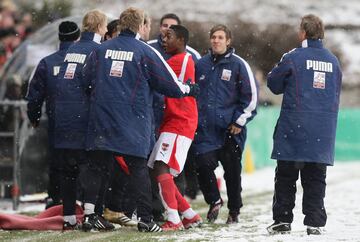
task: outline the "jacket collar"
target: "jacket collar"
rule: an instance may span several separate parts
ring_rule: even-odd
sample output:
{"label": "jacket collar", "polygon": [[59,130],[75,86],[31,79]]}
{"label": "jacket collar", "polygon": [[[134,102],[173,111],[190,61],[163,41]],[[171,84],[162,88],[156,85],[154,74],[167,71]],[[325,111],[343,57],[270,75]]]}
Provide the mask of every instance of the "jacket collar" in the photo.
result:
{"label": "jacket collar", "polygon": [[220,55],[213,54],[212,50],[210,47],[209,51],[211,59],[214,63],[217,63],[225,61],[225,62],[229,60],[229,58],[235,51],[236,50],[232,47],[229,47],[225,53]]}
{"label": "jacket collar", "polygon": [[66,50],[75,42],[69,41],[64,41],[60,42],[59,50]]}
{"label": "jacket collar", "polygon": [[101,36],[99,34],[92,32],[83,32],[82,31],[80,40],[91,40],[99,44],[101,43]]}
{"label": "jacket collar", "polygon": [[136,39],[140,39],[141,38],[139,33],[135,33],[128,29],[124,29],[126,30],[121,31],[119,35],[119,36],[123,36],[132,37]]}
{"label": "jacket collar", "polygon": [[316,48],[323,48],[323,44],[321,39],[316,40],[312,39],[306,39],[302,41],[301,46],[303,48],[311,47]]}

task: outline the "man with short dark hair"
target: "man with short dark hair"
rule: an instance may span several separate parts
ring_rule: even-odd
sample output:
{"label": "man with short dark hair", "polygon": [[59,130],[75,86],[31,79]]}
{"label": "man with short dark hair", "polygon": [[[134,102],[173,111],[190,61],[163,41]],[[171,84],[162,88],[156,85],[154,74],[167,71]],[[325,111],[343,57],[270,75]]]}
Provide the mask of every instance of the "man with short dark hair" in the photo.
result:
{"label": "man with short dark hair", "polygon": [[45,101],[46,105],[46,112],[48,119],[48,141],[50,158],[49,167],[49,173],[48,196],[46,200],[46,208],[56,205],[61,203],[60,188],[61,175],[60,172],[60,166],[58,156],[58,149],[54,148],[54,132],[55,122],[54,118],[55,112],[55,92],[59,70],[68,49],[75,41],[79,39],[80,31],[76,23],[69,21],[62,21],[58,28],[58,35],[60,42],[60,47],[58,51],[42,59],[37,66],[33,76],[30,79],[26,99],[28,102],[28,108],[27,113],[31,124],[35,128],[39,125],[42,112],[42,106]]}
{"label": "man with short dark hair", "polygon": [[238,223],[238,218],[242,205],[242,185],[241,176],[242,166],[241,161],[247,135],[247,124],[255,117],[258,97],[257,84],[254,75],[248,63],[242,58],[235,54],[235,50],[231,46],[232,37],[230,29],[226,26],[219,24],[210,29],[210,42],[211,48],[208,54],[201,58],[196,65],[196,80],[201,89],[197,102],[199,111],[199,123],[196,136],[193,145],[196,152],[196,163],[200,188],[209,207],[206,220],[213,223],[217,218],[223,202],[216,180],[214,171],[220,161],[223,167],[228,199],[227,206],[229,210],[227,224]]}
{"label": "man with short dark hair", "polygon": [[268,74],[267,85],[274,94],[283,94],[283,100],[280,115],[273,135],[274,143],[271,159],[277,159],[277,167],[275,171],[275,187],[272,210],[274,223],[266,229],[271,234],[290,232],[293,219],[293,209],[295,205],[296,183],[300,172],[303,193],[302,210],[305,216],[304,223],[307,227],[307,234],[321,234],[321,227],[325,226],[327,218],[324,202],[326,183],[326,171],[328,165],[333,165],[336,127],[342,78],[341,68],[338,59],[328,50],[323,47],[324,27],[322,20],[317,16],[310,14],[302,18],[298,35],[302,46],[284,54],[277,66]]}
{"label": "man with short dark hair", "polygon": [[[202,219],[190,206],[181,194],[174,182],[173,178],[179,175],[182,171],[184,167],[188,151],[192,142],[197,126],[198,119],[196,101],[193,97],[185,97],[181,99],[167,98],[166,96],[165,101],[166,106],[163,120],[160,127],[160,135],[149,158],[148,166],[153,168],[159,188],[160,197],[167,212],[167,221],[161,226],[165,230],[180,230],[184,228],[197,227],[202,223]],[[166,53],[173,56],[167,61],[177,75],[179,80],[183,82],[188,81],[194,83],[195,68],[191,55],[185,51],[189,36],[188,30],[184,26],[178,25],[172,25],[164,36],[164,46]],[[179,212],[183,215],[184,219],[180,221]]]}
{"label": "man with short dark hair", "polygon": [[[148,41],[148,44],[154,48],[159,51],[165,60],[169,59],[171,55],[165,52],[163,45],[163,39],[165,35],[169,28],[173,25],[181,25],[181,20],[177,15],[173,13],[168,13],[163,15],[160,21],[159,32],[158,38]],[[190,149],[188,158],[189,162],[186,163],[185,171],[175,178],[176,183],[179,188],[181,193],[184,194],[186,185],[193,185],[186,187],[193,191],[190,193],[194,194],[193,199],[196,194],[198,187],[195,168],[193,166],[193,157],[192,146]],[[153,105],[154,111],[154,121],[153,126],[156,139],[159,135],[159,130],[160,124],[163,118],[164,110],[164,96],[155,92]],[[154,198],[153,202],[154,212],[159,219],[162,217],[160,213],[163,210],[161,205],[157,196],[157,187],[153,187],[155,194],[153,194]],[[195,65],[202,56],[194,49],[186,44],[186,52],[191,54]],[[187,180],[185,181],[185,175]]]}

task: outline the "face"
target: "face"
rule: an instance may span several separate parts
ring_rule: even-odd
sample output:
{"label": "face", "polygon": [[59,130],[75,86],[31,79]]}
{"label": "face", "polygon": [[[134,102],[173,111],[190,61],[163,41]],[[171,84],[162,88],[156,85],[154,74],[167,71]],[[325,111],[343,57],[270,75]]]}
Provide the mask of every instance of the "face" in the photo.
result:
{"label": "face", "polygon": [[183,42],[178,38],[177,37],[174,31],[175,30],[169,29],[166,33],[163,39],[163,45],[165,52],[172,55],[177,53],[182,45],[183,45]]}
{"label": "face", "polygon": [[298,34],[298,38],[300,42],[301,42],[306,39],[306,32],[302,29],[300,27]]}
{"label": "face", "polygon": [[107,29],[107,25],[106,21],[104,22],[103,23],[99,25],[98,30],[98,32],[97,33],[103,37],[104,37],[106,32],[108,31]]}
{"label": "face", "polygon": [[149,40],[150,33],[151,29],[151,21],[152,20],[148,19],[147,24],[142,25],[140,28],[139,33],[142,39],[146,41]]}
{"label": "face", "polygon": [[167,31],[171,25],[176,25],[178,24],[177,20],[169,18],[168,19],[164,19],[161,24],[160,27],[160,32],[162,36],[163,37],[164,37]]}
{"label": "face", "polygon": [[224,31],[220,30],[214,32],[211,37],[210,40],[211,47],[214,54],[222,54],[226,52],[227,48],[230,44],[230,39],[228,39],[226,38],[226,34]]}

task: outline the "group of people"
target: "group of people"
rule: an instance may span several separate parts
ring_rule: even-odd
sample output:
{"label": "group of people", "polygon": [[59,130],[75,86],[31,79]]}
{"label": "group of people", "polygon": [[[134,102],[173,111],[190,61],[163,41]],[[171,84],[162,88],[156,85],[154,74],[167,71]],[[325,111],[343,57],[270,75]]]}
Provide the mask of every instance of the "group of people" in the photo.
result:
{"label": "group of people", "polygon": [[17,47],[31,34],[33,30],[32,25],[32,17],[31,13],[27,12],[22,13],[18,9],[15,3],[11,0],[4,0],[0,2],[0,66],[1,68],[10,57]]}
{"label": "group of people", "polygon": [[[178,187],[174,181],[190,163],[209,209],[205,219],[212,224],[217,218],[223,203],[214,171],[220,162],[224,170],[227,192],[228,224],[239,222],[240,209],[243,205],[241,194],[241,160],[247,133],[246,125],[255,117],[258,98],[257,83],[249,65],[231,46],[232,33],[226,25],[219,24],[212,27],[209,32],[210,50],[202,58],[197,51],[188,46],[189,32],[175,14],[165,14],[160,21],[160,33],[158,39],[148,41],[152,20],[142,9],[128,8],[115,20],[107,24],[107,16],[99,10],[88,11],[83,18],[81,31],[75,22],[65,21],[59,25],[60,50],[41,60],[30,82],[27,96],[28,104],[28,116],[34,128],[38,126],[44,101],[49,124],[49,148],[51,152],[49,194],[52,202],[49,206],[62,203],[64,208],[64,230],[81,229],[85,231],[115,229],[110,222],[128,226],[137,226],[139,231],[154,232],[185,229],[201,226],[203,220],[184,197],[184,191]],[[272,158],[279,160],[276,173],[273,213],[275,223],[268,228],[270,233],[290,232],[295,198],[295,185],[300,169],[304,194],[304,222],[311,234],[318,233],[327,220],[324,205],[326,166],[333,163],[334,138],[341,80],[341,73],[338,61],[330,52],[322,47],[323,25],[320,19],[312,14],[302,18],[299,34],[304,46],[284,55],[280,62],[268,76],[268,87],[276,94],[285,93],[282,110],[274,135],[274,150]],[[153,219],[153,201],[152,191],[156,191],[166,211],[166,221],[160,227]],[[76,200],[82,201],[85,215],[81,224],[76,221],[75,210]],[[137,223],[131,219],[135,211],[138,219]]]}

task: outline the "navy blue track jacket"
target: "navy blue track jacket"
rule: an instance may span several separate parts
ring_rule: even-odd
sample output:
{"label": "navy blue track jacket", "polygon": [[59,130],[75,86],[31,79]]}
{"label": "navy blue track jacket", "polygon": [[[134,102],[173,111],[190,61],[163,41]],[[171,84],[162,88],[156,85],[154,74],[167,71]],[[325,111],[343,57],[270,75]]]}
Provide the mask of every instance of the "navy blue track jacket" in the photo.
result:
{"label": "navy blue track jacket", "polygon": [[32,77],[29,82],[28,91],[26,98],[28,102],[27,107],[27,111],[28,117],[31,123],[39,122],[42,114],[42,106],[45,100],[46,106],[46,112],[48,119],[48,138],[50,146],[54,146],[54,137],[55,115],[55,101],[57,78],[60,68],[60,66],[64,59],[67,49],[75,42],[69,42],[60,42],[60,47],[58,51],[42,59],[37,66],[33,76]]}
{"label": "navy blue track jacket", "polygon": [[89,101],[89,87],[86,81],[84,81],[82,73],[83,67],[90,53],[100,46],[101,35],[90,32],[83,32],[79,41],[72,45],[67,52],[64,60],[60,68],[58,79],[55,107],[55,148],[78,149],[85,149],[85,145],[88,123]]}
{"label": "navy blue track jacket", "polygon": [[229,135],[227,129],[232,123],[242,128],[241,134],[233,135],[238,145],[243,150],[246,138],[246,125],[256,114],[257,100],[258,92],[257,83],[249,65],[246,61],[234,53],[234,49],[230,48],[225,56],[215,63],[211,52],[206,55],[198,61],[195,68],[196,74],[196,80],[200,87],[200,93],[197,99],[199,118],[199,123],[196,136],[193,145],[197,154],[203,154],[221,148],[224,144],[226,135]]}
{"label": "navy blue track jacket", "polygon": [[104,150],[111,151],[123,154],[146,158],[149,153],[150,147],[152,115],[153,115],[153,96],[154,90],[171,97],[181,97],[189,91],[189,87],[178,81],[175,74],[157,51],[139,39],[139,37],[129,30],[125,30],[117,37],[103,43],[90,57],[85,67],[84,72],[86,79],[90,81],[92,89],[91,98],[90,120],[88,132],[87,148],[91,150]]}
{"label": "navy blue track jacket", "polygon": [[338,59],[328,50],[324,48],[321,40],[309,40],[303,40],[301,48],[297,48],[285,54],[278,65],[268,74],[267,81],[267,85],[274,94],[283,94],[283,98],[280,116],[276,125],[273,138],[274,142],[273,150],[271,158],[281,160],[324,163],[329,165],[333,165],[334,159],[334,150],[336,129],[342,78],[342,73]]}

